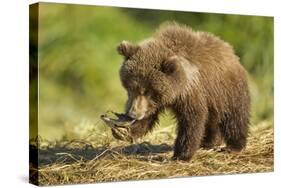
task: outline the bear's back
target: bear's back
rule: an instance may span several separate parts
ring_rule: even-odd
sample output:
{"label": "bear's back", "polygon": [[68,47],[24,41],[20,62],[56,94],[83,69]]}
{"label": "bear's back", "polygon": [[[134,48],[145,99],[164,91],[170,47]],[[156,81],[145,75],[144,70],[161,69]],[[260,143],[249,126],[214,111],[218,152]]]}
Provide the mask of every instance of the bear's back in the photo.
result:
{"label": "bear's back", "polygon": [[170,24],[165,24],[160,28],[156,34],[155,38],[174,53],[176,55],[180,55],[184,57],[193,63],[200,65],[201,64],[215,64],[235,62],[239,62],[239,58],[235,54],[232,46],[218,37],[208,32],[194,31],[189,27],[179,25],[175,23],[168,23]]}

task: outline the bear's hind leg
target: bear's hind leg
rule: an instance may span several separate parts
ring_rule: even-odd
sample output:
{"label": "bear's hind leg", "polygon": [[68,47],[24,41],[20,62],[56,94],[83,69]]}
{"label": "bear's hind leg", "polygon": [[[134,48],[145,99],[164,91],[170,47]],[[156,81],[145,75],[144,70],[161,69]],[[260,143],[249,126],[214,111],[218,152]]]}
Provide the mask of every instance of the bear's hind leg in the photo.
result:
{"label": "bear's hind leg", "polygon": [[226,143],[226,147],[221,149],[223,150],[221,151],[233,152],[231,151],[237,152],[241,151],[246,145],[248,133],[248,123],[249,123],[247,115],[248,114],[244,114],[234,113],[226,116],[224,121],[222,122],[220,127],[221,133],[224,137],[225,143]]}

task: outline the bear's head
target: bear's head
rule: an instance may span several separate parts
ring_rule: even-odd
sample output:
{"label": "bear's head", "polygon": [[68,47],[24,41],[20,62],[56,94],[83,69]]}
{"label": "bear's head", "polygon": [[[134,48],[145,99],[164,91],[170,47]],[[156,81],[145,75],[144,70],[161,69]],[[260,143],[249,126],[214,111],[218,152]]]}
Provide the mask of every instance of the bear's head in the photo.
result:
{"label": "bear's head", "polygon": [[174,55],[169,49],[163,47],[161,43],[152,41],[145,42],[137,45],[123,41],[117,48],[118,52],[125,58],[120,70],[120,76],[123,87],[127,90],[128,96],[128,100],[126,106],[126,113],[132,118],[139,120],[146,118],[161,110],[165,107],[173,104],[176,99],[182,94],[183,87],[185,87],[186,79],[186,74],[182,65],[182,58]]}

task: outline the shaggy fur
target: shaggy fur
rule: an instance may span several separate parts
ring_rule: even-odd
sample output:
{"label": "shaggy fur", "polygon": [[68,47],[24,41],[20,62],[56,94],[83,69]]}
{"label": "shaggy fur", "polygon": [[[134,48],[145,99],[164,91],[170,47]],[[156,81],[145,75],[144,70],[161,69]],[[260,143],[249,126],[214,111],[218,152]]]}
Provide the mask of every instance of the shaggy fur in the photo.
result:
{"label": "shaggy fur", "polygon": [[[138,118],[138,113],[144,115],[136,123],[132,125],[132,136],[136,138],[144,135],[153,128],[158,119],[158,115],[165,108],[170,108],[174,112],[177,123],[177,136],[174,148],[174,159],[185,160],[190,160],[197,149],[201,146],[210,148],[220,143],[221,138],[225,141],[227,150],[235,151],[239,151],[245,147],[248,133],[250,97],[249,96],[246,71],[241,65],[231,46],[217,37],[209,33],[193,31],[191,28],[173,23],[169,23],[161,27],[153,38],[147,40],[136,45],[126,42],[122,42],[117,48],[119,53],[124,56],[124,61],[120,70],[120,75],[123,86],[128,92],[128,100],[126,108],[126,112],[130,115]],[[138,96],[142,96],[145,102],[139,101],[134,101]],[[146,105],[143,112],[138,110],[142,103]]]}

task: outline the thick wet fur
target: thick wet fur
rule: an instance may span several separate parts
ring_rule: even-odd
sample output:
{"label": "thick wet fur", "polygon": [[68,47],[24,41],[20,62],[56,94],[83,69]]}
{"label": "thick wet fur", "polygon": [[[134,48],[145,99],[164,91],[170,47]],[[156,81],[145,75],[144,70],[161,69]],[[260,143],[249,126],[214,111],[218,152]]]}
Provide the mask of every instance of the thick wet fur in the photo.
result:
{"label": "thick wet fur", "polygon": [[175,142],[173,159],[180,160],[190,160],[199,147],[211,148],[221,143],[222,139],[226,144],[226,150],[231,151],[240,151],[246,146],[248,131],[250,100],[247,79],[247,73],[240,63],[231,46],[217,37],[209,33],[204,32],[194,31],[191,28],[173,23],[168,23],[160,27],[155,36],[138,44],[133,44],[129,42],[122,42],[117,48],[119,53],[125,58],[120,70],[120,76],[122,83],[128,94],[128,101],[126,107],[127,114],[138,120],[132,126],[131,133],[134,138],[141,137],[152,130],[158,119],[158,115],[165,108],[169,108],[174,112],[177,123],[177,137]]}

